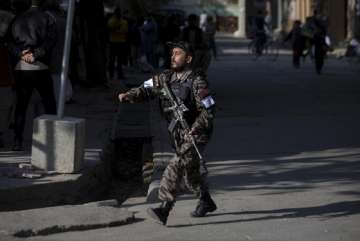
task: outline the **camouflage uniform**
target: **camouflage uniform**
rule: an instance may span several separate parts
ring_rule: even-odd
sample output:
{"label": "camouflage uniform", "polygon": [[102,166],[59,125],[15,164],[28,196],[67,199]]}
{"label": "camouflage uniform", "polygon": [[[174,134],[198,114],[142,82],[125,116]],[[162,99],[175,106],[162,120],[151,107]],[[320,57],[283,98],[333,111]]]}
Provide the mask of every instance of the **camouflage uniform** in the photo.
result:
{"label": "camouflage uniform", "polygon": [[[189,125],[194,131],[194,138],[200,152],[203,151],[211,136],[213,128],[214,109],[215,105],[208,88],[208,83],[205,74],[201,72],[194,72],[190,70],[186,70],[178,80],[175,73],[169,70],[167,70],[147,81],[140,87],[134,88],[127,92],[130,100],[136,102],[151,99],[157,96],[160,97],[162,109],[169,124],[173,117],[171,112],[164,111],[171,105],[163,90],[164,82],[168,83],[169,87],[178,100],[183,102],[189,111],[185,112],[184,117]],[[206,180],[207,174],[207,170],[204,162],[200,163],[200,160],[190,141],[185,136],[185,132],[180,125],[176,125],[170,133],[174,148],[178,158],[176,158],[167,166],[160,184],[159,197],[162,201],[173,202],[176,198],[176,193],[183,178],[185,179],[185,183],[189,189],[198,195],[209,190]]]}

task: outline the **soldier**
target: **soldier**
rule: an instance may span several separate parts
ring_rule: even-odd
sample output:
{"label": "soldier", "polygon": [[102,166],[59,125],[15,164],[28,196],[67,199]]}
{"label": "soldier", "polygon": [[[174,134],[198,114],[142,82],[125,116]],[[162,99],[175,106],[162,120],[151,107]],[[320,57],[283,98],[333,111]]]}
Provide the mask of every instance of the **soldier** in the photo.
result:
{"label": "soldier", "polygon": [[[175,203],[177,192],[180,184],[184,178],[187,187],[199,197],[199,201],[196,208],[191,214],[192,217],[204,217],[206,213],[215,211],[217,208],[209,193],[207,181],[207,170],[201,155],[212,134],[215,103],[210,93],[208,83],[205,74],[200,71],[193,71],[190,67],[193,54],[192,50],[188,44],[184,42],[177,42],[175,43],[170,43],[171,55],[171,69],[163,72],[154,76],[138,88],[134,88],[118,96],[121,102],[127,101],[136,102],[147,100],[158,96],[161,101],[161,107],[166,119],[169,123],[169,133],[178,158],[175,158],[167,167],[160,183],[159,194],[159,198],[162,202],[160,206],[155,208],[149,208],[147,211],[150,217],[165,225],[170,211]],[[176,120],[178,119],[173,111],[173,100],[184,107],[184,125],[179,124]],[[190,128],[183,128],[187,126]]]}

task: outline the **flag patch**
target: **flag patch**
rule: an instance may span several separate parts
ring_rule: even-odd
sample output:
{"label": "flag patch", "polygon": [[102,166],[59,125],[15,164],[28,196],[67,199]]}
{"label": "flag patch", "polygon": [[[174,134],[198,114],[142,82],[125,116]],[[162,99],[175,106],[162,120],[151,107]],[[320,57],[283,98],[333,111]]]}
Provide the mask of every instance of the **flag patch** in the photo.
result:
{"label": "flag patch", "polygon": [[205,108],[209,108],[213,106],[214,104],[215,106],[215,102],[213,98],[211,97],[213,96],[207,96],[207,97],[201,100],[201,101],[205,107]]}
{"label": "flag patch", "polygon": [[152,78],[144,82],[144,88],[152,88],[153,86],[153,79]]}

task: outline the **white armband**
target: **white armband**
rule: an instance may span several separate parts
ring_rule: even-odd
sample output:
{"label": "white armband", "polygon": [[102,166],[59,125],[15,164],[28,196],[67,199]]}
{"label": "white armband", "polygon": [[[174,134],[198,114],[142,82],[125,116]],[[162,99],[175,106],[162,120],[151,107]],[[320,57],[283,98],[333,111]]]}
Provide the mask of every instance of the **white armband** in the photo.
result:
{"label": "white armband", "polygon": [[145,89],[146,88],[152,88],[153,86],[153,80],[151,77],[149,80],[145,81],[143,85]]}

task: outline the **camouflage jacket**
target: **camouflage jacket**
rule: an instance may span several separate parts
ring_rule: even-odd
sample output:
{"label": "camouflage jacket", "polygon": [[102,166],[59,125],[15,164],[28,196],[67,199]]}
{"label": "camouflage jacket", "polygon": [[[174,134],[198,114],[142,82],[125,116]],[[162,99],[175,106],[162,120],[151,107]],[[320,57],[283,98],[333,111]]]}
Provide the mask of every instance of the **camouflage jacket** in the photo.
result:
{"label": "camouflage jacket", "polygon": [[[173,117],[171,112],[165,112],[164,110],[171,105],[169,98],[165,95],[163,90],[164,82],[168,83],[169,87],[178,100],[182,101],[188,109],[184,116],[190,128],[194,130],[194,136],[197,140],[197,142],[207,142],[212,134],[215,108],[215,102],[210,93],[209,86],[206,76],[202,71],[195,72],[190,70],[185,71],[181,77],[177,80],[175,73],[170,70],[167,70],[154,76],[150,79],[144,82],[144,84],[127,92],[131,101],[137,102],[149,100],[159,96],[162,109],[168,122],[170,122]],[[174,139],[182,139],[183,134],[179,128],[175,131],[178,134],[172,133]]]}

